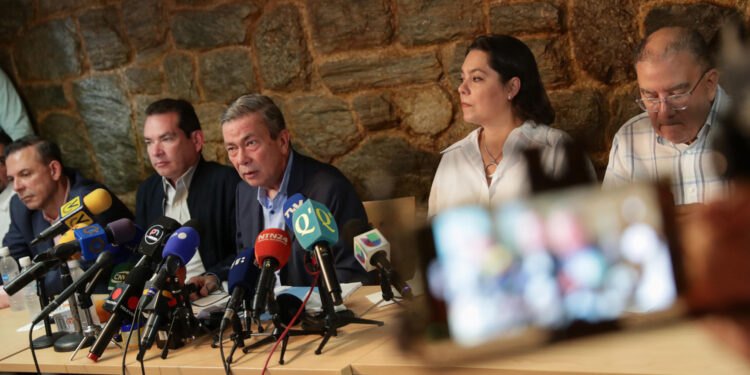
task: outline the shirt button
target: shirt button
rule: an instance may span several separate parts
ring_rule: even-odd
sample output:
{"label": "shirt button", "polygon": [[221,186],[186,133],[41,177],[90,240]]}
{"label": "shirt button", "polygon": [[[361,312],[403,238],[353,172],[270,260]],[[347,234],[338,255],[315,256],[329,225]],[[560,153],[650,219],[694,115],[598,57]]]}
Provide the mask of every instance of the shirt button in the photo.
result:
{"label": "shirt button", "polygon": [[272,214],[275,214],[275,210],[271,210],[270,213],[270,214],[274,215]]}

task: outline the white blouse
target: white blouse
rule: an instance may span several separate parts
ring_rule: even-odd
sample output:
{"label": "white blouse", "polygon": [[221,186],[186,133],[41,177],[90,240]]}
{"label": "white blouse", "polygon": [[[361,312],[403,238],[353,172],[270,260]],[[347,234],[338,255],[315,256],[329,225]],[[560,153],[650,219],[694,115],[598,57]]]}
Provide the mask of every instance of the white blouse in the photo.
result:
{"label": "white blouse", "polygon": [[[510,132],[502,150],[503,157],[496,169],[488,186],[478,139],[481,128],[477,128],[466,137],[442,151],[442,157],[432,184],[428,208],[428,218],[446,209],[460,205],[475,204],[491,206],[508,199],[524,196],[530,192],[530,187],[526,161],[521,152],[528,148],[541,148],[541,164],[546,174],[559,177],[566,162],[563,144],[571,139],[569,135],[560,130],[528,120]],[[594,176],[593,167],[589,162],[590,174]]]}

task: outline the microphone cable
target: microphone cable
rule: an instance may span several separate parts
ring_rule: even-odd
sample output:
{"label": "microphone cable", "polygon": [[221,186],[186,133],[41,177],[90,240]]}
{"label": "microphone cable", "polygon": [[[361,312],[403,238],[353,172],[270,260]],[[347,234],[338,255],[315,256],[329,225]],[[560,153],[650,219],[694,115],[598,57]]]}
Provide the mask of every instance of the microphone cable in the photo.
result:
{"label": "microphone cable", "polygon": [[[142,316],[143,304],[139,304],[136,308],[132,323],[131,328],[125,343],[124,350],[121,367],[122,369],[122,375],[126,375],[126,357],[129,346],[134,329],[137,331],[137,338],[138,350],[140,353],[141,330],[142,322],[141,320]],[[145,375],[145,370],[143,367],[143,362],[141,359],[141,369],[143,374]]]}
{"label": "microphone cable", "polygon": [[33,322],[29,330],[29,343],[31,351],[32,356],[34,363],[37,375],[41,375],[41,371],[40,370],[38,361],[35,353],[35,349],[33,343],[32,335],[35,323],[34,325]]}
{"label": "microphone cable", "polygon": [[320,274],[320,271],[315,271],[313,272],[308,269],[305,263],[305,270],[311,275],[315,276],[309,291],[306,296],[296,314],[287,326],[282,334],[276,342],[269,353],[264,365],[261,375],[265,375],[266,370],[272,356],[278,345],[282,342],[289,331],[304,310],[307,302],[312,294],[316,285],[317,285]]}

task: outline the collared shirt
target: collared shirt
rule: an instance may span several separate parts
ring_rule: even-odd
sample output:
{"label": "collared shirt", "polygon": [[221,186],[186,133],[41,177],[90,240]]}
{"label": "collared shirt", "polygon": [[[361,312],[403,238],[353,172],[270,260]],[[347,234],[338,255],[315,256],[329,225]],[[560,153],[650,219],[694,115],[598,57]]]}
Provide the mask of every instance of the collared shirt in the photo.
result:
{"label": "collared shirt", "polygon": [[[48,216],[42,209],[42,213],[44,220],[51,224],[57,221],[60,217],[59,208],[56,212],[57,216],[53,217]],[[70,180],[66,176],[62,175],[65,179],[66,188],[65,197],[65,202],[67,202],[71,199],[70,196],[70,189],[71,185]],[[53,244],[56,245],[58,244],[62,236],[63,235],[58,235],[53,238]]]}
{"label": "collared shirt", "polygon": [[[191,219],[187,201],[190,186],[196,167],[194,164],[176,181],[174,187],[166,177],[162,176],[162,183],[165,191],[164,208],[164,215],[173,219],[183,224]],[[192,277],[203,274],[205,270],[199,251],[196,251],[194,255],[186,266],[186,281]]]}
{"label": "collared shirt", "polygon": [[264,218],[264,229],[275,228],[284,229],[285,224],[283,214],[283,205],[288,198],[287,187],[293,159],[293,152],[290,152],[288,160],[278,192],[273,199],[269,198],[267,189],[260,187],[258,189],[257,199],[262,209]]}
{"label": "collared shirt", "polygon": [[15,194],[12,184],[8,184],[4,190],[0,194],[0,240],[2,240],[8,231],[11,222],[10,211],[10,203],[11,199]]}
{"label": "collared shirt", "polygon": [[711,201],[726,195],[728,188],[727,181],[721,177],[714,163],[714,157],[718,155],[712,148],[719,124],[718,117],[729,106],[729,98],[721,87],[717,87],[715,98],[704,124],[698,133],[696,140],[689,144],[675,144],[658,135],[654,130],[648,113],[643,113],[632,118],[621,127],[614,138],[602,187],[606,189],[637,181],[656,181],[663,180],[669,182],[676,205]]}
{"label": "collared shirt", "polygon": [[[562,131],[529,121],[527,121],[510,132],[503,146],[502,153],[503,157],[492,176],[490,184],[487,183],[479,142],[480,128],[475,129],[466,137],[442,151],[442,157],[432,184],[428,208],[428,218],[448,208],[468,204],[495,205],[505,200],[529,194],[530,188],[526,161],[522,155],[523,150],[530,148],[541,149],[541,163],[546,174],[559,177],[566,162],[563,144],[571,138]],[[593,168],[589,163],[590,172],[593,176]]]}
{"label": "collared shirt", "polygon": [[[287,188],[294,152],[290,152],[288,160],[278,192],[273,199],[269,198],[267,189],[259,186],[257,199],[263,211],[264,223],[264,229],[275,228],[284,229],[285,225],[283,214],[283,206],[288,197]],[[279,287],[280,283],[279,271],[276,271],[276,280],[275,284]]]}

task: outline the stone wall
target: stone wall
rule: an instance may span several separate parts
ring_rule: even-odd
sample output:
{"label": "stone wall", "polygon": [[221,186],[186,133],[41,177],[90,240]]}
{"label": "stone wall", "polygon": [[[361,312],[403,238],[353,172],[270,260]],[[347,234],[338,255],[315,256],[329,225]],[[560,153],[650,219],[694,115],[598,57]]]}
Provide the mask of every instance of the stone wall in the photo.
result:
{"label": "stone wall", "polygon": [[0,66],[14,79],[39,133],[61,143],[66,163],[107,184],[133,207],[135,186],[152,172],[142,139],[143,111],[150,102],[163,97],[180,97],[194,102],[206,135],[205,158],[227,163],[218,122],[225,105],[242,93],[259,92],[273,97],[284,111],[297,150],[338,166],[353,182],[364,201],[415,194],[423,210],[440,150],[466,135],[474,126],[463,122],[456,87],[465,48],[475,36],[485,33],[508,33],[523,39],[533,50],[558,117],[553,126],[564,129],[585,146],[600,174],[605,166],[612,135],[625,120],[638,112],[631,51],[647,30],[675,21],[697,26],[709,39],[722,19],[730,18],[746,24],[750,9],[747,0],[700,2],[689,0],[545,0],[245,0],[1,0],[0,5]]}

